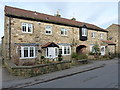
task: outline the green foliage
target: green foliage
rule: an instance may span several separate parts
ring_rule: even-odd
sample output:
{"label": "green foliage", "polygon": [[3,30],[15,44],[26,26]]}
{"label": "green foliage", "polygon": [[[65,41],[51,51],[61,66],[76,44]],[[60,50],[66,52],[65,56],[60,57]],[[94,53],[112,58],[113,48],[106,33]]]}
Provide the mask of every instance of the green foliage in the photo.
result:
{"label": "green foliage", "polygon": [[61,53],[60,55],[59,53],[58,57],[62,57]]}
{"label": "green foliage", "polygon": [[72,59],[73,58],[74,58],[78,57],[78,54],[74,52],[71,54]]}
{"label": "green foliage", "polygon": [[89,55],[94,55],[96,53],[90,52]]}
{"label": "green foliage", "polygon": [[63,59],[64,58],[60,57],[59,56],[58,61],[62,61]]}
{"label": "green foliage", "polygon": [[99,53],[100,49],[98,44],[95,44],[93,47],[93,49],[96,54]]}
{"label": "green foliage", "polygon": [[81,54],[77,56],[77,60],[86,59],[89,57],[85,54]]}
{"label": "green foliage", "polygon": [[75,60],[86,59],[89,57],[85,54],[78,54],[74,52],[75,53],[72,53],[71,57],[77,59]]}
{"label": "green foliage", "polygon": [[46,57],[42,56],[41,55],[41,59],[44,59]]}
{"label": "green foliage", "polygon": [[62,55],[60,53],[58,56],[58,61],[62,61],[63,59]]}

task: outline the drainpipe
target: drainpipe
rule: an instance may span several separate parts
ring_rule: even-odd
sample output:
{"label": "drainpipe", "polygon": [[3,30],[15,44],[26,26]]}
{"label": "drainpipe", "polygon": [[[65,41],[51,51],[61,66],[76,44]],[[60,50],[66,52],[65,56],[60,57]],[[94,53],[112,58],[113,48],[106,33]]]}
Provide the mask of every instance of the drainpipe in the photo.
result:
{"label": "drainpipe", "polygon": [[8,24],[9,28],[8,26],[9,33],[8,38],[9,36],[9,49],[8,47],[9,51],[9,60],[11,60],[11,17],[9,17],[9,26]]}

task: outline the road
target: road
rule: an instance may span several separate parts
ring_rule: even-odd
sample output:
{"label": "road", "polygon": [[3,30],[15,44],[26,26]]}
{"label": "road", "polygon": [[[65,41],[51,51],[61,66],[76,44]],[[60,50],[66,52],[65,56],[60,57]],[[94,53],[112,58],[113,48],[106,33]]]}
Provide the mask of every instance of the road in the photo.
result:
{"label": "road", "polygon": [[104,67],[90,71],[82,73],[81,73],[71,76],[59,79],[47,82],[38,84],[31,86],[25,87],[28,88],[118,88],[118,64],[116,63],[108,65],[107,65]]}

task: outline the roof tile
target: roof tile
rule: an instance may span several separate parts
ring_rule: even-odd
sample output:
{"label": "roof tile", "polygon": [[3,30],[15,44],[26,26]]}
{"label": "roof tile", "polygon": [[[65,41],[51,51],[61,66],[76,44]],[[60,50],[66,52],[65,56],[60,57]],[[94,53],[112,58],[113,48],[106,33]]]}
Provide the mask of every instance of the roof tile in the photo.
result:
{"label": "roof tile", "polygon": [[86,23],[73,20],[63,18],[54,16],[41,13],[40,13],[33,11],[26,10],[13,7],[7,6],[5,6],[5,15],[11,15],[20,17],[24,17],[34,19],[36,19],[49,22],[58,23],[68,25],[79,27],[83,27],[81,26],[86,25],[87,28],[92,29],[104,31],[108,32],[107,31],[95,25]]}

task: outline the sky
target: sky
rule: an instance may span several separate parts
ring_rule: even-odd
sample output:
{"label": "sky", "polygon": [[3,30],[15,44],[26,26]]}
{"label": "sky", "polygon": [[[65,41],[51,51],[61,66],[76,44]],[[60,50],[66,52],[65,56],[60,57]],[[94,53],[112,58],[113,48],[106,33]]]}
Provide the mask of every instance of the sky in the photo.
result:
{"label": "sky", "polygon": [[98,26],[104,29],[105,29],[110,26],[110,25],[114,23],[114,24],[118,24],[118,0],[85,0],[65,0],[67,1],[61,0],[55,0],[51,1],[45,0],[22,0],[24,1],[16,0],[5,0],[1,2],[0,3],[0,35],[0,39],[3,35],[4,37],[4,6],[6,5],[19,8],[28,10],[35,11],[46,14],[53,15],[57,13],[58,10],[62,18],[65,18],[70,19],[74,17],[77,21],[84,22],[97,25]]}

